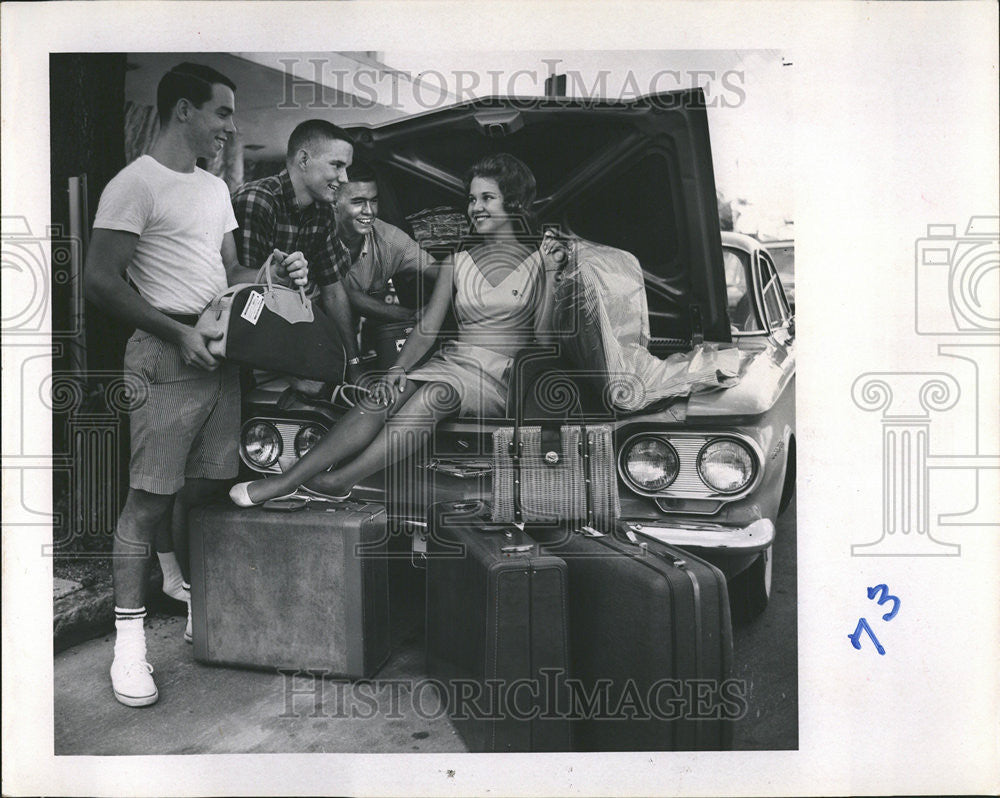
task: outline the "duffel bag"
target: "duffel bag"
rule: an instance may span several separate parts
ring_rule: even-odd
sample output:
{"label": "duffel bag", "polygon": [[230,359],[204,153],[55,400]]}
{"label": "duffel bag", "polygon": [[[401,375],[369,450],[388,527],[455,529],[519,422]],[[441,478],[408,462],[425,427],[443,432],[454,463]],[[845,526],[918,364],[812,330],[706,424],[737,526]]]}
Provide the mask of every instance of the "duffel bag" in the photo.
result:
{"label": "duffel bag", "polygon": [[222,337],[209,342],[208,349],[214,355],[254,368],[281,372],[304,378],[336,383],[343,382],[346,360],[340,335],[332,320],[306,296],[304,291],[273,284],[270,267],[273,257],[269,257],[257,275],[257,282],[233,285],[214,299],[201,313],[196,328],[205,334]]}

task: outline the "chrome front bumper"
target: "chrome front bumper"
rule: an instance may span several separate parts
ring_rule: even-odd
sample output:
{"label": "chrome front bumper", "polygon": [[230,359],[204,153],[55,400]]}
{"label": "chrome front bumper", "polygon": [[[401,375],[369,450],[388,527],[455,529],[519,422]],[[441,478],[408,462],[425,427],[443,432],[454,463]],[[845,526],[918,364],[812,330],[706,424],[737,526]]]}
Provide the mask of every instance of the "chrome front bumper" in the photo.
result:
{"label": "chrome front bumper", "polygon": [[668,524],[664,522],[649,522],[623,521],[623,531],[649,537],[678,547],[717,553],[721,555],[743,556],[755,554],[769,547],[775,538],[775,528],[772,520],[764,518],[755,521],[743,528],[731,527],[713,524]]}

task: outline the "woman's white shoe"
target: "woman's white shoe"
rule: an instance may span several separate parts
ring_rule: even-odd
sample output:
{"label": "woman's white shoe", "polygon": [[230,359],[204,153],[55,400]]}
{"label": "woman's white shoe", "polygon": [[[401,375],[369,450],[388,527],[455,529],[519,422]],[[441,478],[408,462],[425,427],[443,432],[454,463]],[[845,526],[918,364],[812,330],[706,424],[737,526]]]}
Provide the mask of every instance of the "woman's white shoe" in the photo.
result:
{"label": "woman's white shoe", "polygon": [[[242,508],[248,508],[260,506],[266,503],[269,499],[257,501],[252,500],[248,492],[248,487],[252,482],[242,482],[234,485],[229,492],[230,499],[238,506]],[[274,499],[286,499],[296,495],[296,491],[277,497],[271,497]]]}
{"label": "woman's white shoe", "polygon": [[235,484],[230,490],[229,495],[230,499],[239,507],[247,508],[257,506],[250,497],[248,491],[249,482],[243,482]]}

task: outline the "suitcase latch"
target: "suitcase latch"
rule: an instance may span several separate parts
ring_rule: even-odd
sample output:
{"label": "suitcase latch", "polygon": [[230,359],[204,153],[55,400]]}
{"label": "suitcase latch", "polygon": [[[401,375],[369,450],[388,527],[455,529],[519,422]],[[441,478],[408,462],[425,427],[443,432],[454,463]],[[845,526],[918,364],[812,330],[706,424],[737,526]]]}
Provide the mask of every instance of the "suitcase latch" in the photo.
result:
{"label": "suitcase latch", "polygon": [[533,544],[521,544],[517,545],[502,546],[500,550],[503,554],[523,553],[530,552],[533,548]]}

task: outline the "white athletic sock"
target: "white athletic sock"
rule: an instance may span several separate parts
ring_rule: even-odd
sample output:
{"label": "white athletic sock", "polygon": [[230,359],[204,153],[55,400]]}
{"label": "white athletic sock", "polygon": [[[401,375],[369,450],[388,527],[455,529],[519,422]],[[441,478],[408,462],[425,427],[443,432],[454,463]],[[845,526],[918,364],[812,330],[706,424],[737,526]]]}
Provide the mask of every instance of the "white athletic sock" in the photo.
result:
{"label": "white athletic sock", "polygon": [[192,626],[192,609],[190,597],[190,584],[185,582],[183,585],[188,594],[187,609],[187,618],[184,637],[187,642],[192,642],[193,627]]}
{"label": "white athletic sock", "polygon": [[131,609],[116,607],[115,613],[116,636],[114,650],[115,659],[124,658],[133,658],[145,661],[146,657],[146,646],[143,626],[146,615],[145,607]]}
{"label": "white athletic sock", "polygon": [[156,552],[163,575],[163,592],[167,595],[178,600],[186,601],[187,597],[184,590],[182,574],[175,553],[171,552]]}

